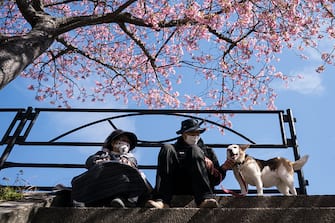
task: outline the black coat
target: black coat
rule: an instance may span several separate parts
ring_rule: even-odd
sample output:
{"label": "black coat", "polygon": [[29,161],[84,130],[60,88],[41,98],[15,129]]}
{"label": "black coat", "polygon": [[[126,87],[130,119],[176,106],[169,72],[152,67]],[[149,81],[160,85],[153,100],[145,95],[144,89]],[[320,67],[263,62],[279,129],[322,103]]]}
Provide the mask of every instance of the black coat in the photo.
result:
{"label": "black coat", "polygon": [[[216,170],[214,175],[213,175],[209,173],[209,178],[210,182],[213,187],[219,184],[224,179],[226,175],[226,171],[221,168],[217,157],[213,149],[204,144],[203,140],[201,138],[196,145],[201,148],[204,153],[205,157],[209,158],[213,163],[214,167]],[[186,143],[181,136],[180,136],[174,145],[174,146],[177,153],[184,150],[189,150],[191,146]]]}

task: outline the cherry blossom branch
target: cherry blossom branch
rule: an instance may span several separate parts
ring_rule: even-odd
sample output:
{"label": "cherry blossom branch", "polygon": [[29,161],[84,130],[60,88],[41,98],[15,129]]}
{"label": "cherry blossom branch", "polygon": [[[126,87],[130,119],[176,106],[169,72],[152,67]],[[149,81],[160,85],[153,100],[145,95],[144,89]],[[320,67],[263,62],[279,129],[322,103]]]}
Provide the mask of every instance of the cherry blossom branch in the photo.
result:
{"label": "cherry blossom branch", "polygon": [[227,37],[226,37],[222,34],[218,32],[214,29],[213,29],[209,26],[207,26],[208,31],[214,35],[221,40],[223,40],[232,45],[234,46],[232,47],[236,46],[237,42],[238,41],[233,41],[233,40]]}
{"label": "cherry blossom branch", "polygon": [[[80,90],[99,99],[110,93],[117,100],[122,96],[150,106],[183,106],[189,108],[208,106],[226,106],[235,101],[245,108],[267,100],[273,104],[275,94],[269,84],[272,79],[278,79],[286,81],[289,76],[276,71],[274,61],[283,48],[302,50],[313,48],[318,49],[324,64],[318,69],[323,71],[325,63],[334,64],[334,48],[328,49],[324,52],[318,46],[325,38],[334,39],[334,1],[286,1],[276,0],[248,1],[244,0],[228,1],[203,1],[185,0],[177,1],[115,0],[111,1],[103,0],[56,0],[52,1],[32,0],[18,0],[16,1],[0,1],[0,10],[3,16],[0,20],[0,44],[5,54],[0,72],[0,83],[7,83],[19,74],[39,81],[41,98],[59,96],[58,99],[66,100],[62,90],[70,97],[75,89],[74,81],[85,85],[88,77],[97,78],[95,88],[86,91],[84,87]],[[184,74],[179,71],[184,68],[191,69],[202,76],[194,81],[206,89],[188,95],[183,86],[189,87],[190,83],[182,79]],[[48,80],[48,76],[54,77],[54,82]],[[5,74],[2,79],[6,82],[1,81],[1,71]],[[175,94],[174,99],[166,93]],[[142,97],[147,92],[152,96]],[[11,60],[12,55],[19,59]],[[209,99],[204,101],[200,96]],[[31,60],[23,64],[27,58]],[[84,100],[87,94],[80,98]],[[54,44],[55,39],[60,43]],[[49,85],[53,87],[51,91]]]}
{"label": "cherry blossom branch", "polygon": [[330,17],[335,18],[334,13],[326,6],[328,5],[324,5],[326,4],[322,1],[320,3],[323,8],[328,14]]}
{"label": "cherry blossom branch", "polygon": [[[59,56],[61,53],[62,55],[66,54],[63,52],[67,52],[71,51],[68,49],[63,50],[60,54],[55,55],[54,55],[52,51],[47,52],[52,56],[50,60],[42,64],[39,73],[37,80],[38,86],[36,87],[30,86],[30,90],[35,88],[39,89],[42,88],[43,84],[42,85],[43,76],[47,73],[50,73],[50,70],[47,72],[46,73],[44,67],[51,66],[50,63],[52,62],[54,68],[53,73],[53,75],[48,75],[53,77],[53,83],[52,87],[50,87],[46,86],[46,89],[50,89],[45,91],[45,93],[51,93],[56,96],[54,101],[58,101],[59,99],[63,99],[62,95],[63,94],[58,91],[57,90],[57,73],[71,83],[72,83],[71,90],[72,92],[73,86],[79,91],[81,95],[85,93],[84,92],[80,87],[78,83],[67,75],[64,75],[63,70],[57,66],[56,59],[60,57]],[[41,91],[37,90],[36,93],[36,97],[35,95],[36,100],[43,100],[45,96],[41,95],[39,95]],[[65,101],[61,101],[65,104],[69,107],[68,103]]]}
{"label": "cherry blossom branch", "polygon": [[251,28],[248,32],[243,35],[237,40],[235,41],[229,38],[218,32],[214,29],[213,29],[209,26],[207,26],[208,31],[214,35],[221,40],[223,40],[230,44],[228,48],[224,53],[222,57],[223,59],[230,53],[233,48],[237,46],[238,43],[242,41],[242,40],[246,38],[252,33],[256,31],[256,28],[259,23],[259,22],[252,27]]}
{"label": "cherry blossom branch", "polygon": [[63,0],[65,1],[54,2],[47,4],[43,5],[46,7],[54,6],[61,5],[73,2],[79,2],[83,0]]}
{"label": "cherry blossom branch", "polygon": [[156,67],[155,62],[155,58],[151,56],[149,51],[146,48],[143,42],[134,35],[134,33],[130,32],[127,28],[124,23],[118,23],[119,27],[137,44],[141,49],[148,59],[150,63],[155,70]]}
{"label": "cherry blossom branch", "polygon": [[72,45],[67,42],[63,39],[61,38],[57,38],[57,41],[61,43],[68,48],[68,49],[81,55],[88,59],[93,61],[111,70],[116,74],[114,78],[113,79],[117,77],[118,76],[122,77],[130,87],[136,90],[136,87],[130,83],[126,77],[120,73],[112,66],[108,64],[103,62],[98,59],[91,56],[87,53]]}
{"label": "cherry blossom branch", "polygon": [[168,43],[174,35],[176,33],[177,29],[173,30],[166,40],[162,45],[158,51],[157,52],[155,56],[153,57],[156,58],[157,58],[160,53],[163,49]]}
{"label": "cherry blossom branch", "polygon": [[40,9],[36,6],[41,5],[39,0],[34,0],[32,4],[25,0],[17,0],[16,2],[20,11],[21,11],[23,17],[33,26],[35,25],[37,21],[36,21],[38,17],[37,18],[37,13],[35,8],[34,7],[34,6]]}
{"label": "cherry blossom branch", "polygon": [[[124,23],[120,23],[118,24],[123,31],[138,45],[148,59],[149,62],[154,71],[155,77],[158,83],[159,88],[166,94],[171,95],[171,94],[164,89],[163,85],[158,76],[157,72],[156,68],[157,70],[156,61],[155,63],[158,53],[154,58],[146,48],[143,42],[135,36],[135,34],[129,31],[125,25]],[[164,47],[164,44],[163,45]]]}

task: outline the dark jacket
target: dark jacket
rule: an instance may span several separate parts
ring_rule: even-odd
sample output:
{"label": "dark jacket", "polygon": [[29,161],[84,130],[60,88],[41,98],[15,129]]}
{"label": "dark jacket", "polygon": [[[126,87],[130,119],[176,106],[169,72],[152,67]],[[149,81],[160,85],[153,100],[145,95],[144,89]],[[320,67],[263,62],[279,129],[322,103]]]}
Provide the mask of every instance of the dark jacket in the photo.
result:
{"label": "dark jacket", "polygon": [[[219,184],[224,179],[226,175],[226,171],[221,168],[219,162],[215,153],[213,149],[204,144],[203,140],[201,138],[196,145],[201,148],[203,152],[205,157],[209,158],[213,163],[215,169],[215,173],[213,175],[209,173],[209,179],[213,187]],[[178,155],[179,160],[182,160],[183,158],[182,156],[184,151],[191,149],[191,146],[186,143],[183,139],[182,137],[179,137],[174,145],[176,151]]]}

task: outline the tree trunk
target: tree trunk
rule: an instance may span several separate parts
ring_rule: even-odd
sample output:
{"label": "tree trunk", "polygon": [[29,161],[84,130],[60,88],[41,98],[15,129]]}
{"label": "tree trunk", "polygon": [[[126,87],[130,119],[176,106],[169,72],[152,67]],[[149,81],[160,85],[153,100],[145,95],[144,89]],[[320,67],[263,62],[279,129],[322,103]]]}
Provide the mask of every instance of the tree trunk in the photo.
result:
{"label": "tree trunk", "polygon": [[16,37],[10,37],[7,39],[3,39],[0,42],[0,90],[7,85],[18,76],[19,76],[24,69],[29,65],[38,57],[48,49],[52,43],[53,43],[54,39],[51,35],[47,35],[46,32],[41,31],[32,29],[32,31],[24,36]]}

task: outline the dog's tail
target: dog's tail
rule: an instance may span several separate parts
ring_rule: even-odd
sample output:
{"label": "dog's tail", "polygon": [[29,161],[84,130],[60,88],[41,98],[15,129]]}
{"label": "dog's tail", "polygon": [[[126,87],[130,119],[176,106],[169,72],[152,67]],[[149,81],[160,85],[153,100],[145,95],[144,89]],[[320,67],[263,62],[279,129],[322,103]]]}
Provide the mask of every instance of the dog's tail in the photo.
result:
{"label": "dog's tail", "polygon": [[295,170],[300,170],[305,164],[308,160],[309,156],[307,155],[304,156],[300,158],[301,159],[294,161],[296,162],[292,162],[293,168]]}

